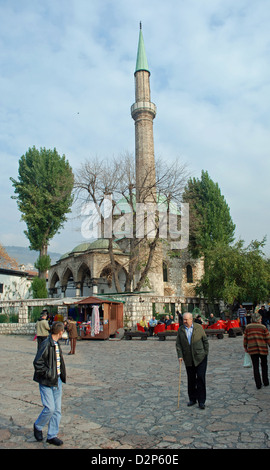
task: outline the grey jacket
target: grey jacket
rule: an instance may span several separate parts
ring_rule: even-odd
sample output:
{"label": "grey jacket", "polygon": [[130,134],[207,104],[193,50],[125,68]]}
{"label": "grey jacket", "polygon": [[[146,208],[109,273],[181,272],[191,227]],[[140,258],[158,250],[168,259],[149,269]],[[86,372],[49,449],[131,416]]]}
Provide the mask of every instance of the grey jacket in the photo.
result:
{"label": "grey jacket", "polygon": [[189,345],[184,325],[181,325],[178,331],[176,341],[176,347],[178,358],[183,358],[186,366],[191,366],[193,362],[195,366],[199,365],[208,353],[209,351],[209,345],[207,337],[205,332],[203,328],[200,324],[193,323],[193,333],[191,339],[191,344]]}

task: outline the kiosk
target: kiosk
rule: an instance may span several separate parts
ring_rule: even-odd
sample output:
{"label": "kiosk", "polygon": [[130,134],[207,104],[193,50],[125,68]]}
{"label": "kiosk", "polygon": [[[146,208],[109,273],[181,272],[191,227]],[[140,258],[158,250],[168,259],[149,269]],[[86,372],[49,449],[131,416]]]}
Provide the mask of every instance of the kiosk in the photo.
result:
{"label": "kiosk", "polygon": [[79,336],[83,339],[107,339],[115,334],[119,328],[123,328],[123,306],[124,302],[116,301],[102,297],[96,297],[92,296],[84,299],[78,302],[77,305],[80,311],[80,317],[81,321],[79,325]]}

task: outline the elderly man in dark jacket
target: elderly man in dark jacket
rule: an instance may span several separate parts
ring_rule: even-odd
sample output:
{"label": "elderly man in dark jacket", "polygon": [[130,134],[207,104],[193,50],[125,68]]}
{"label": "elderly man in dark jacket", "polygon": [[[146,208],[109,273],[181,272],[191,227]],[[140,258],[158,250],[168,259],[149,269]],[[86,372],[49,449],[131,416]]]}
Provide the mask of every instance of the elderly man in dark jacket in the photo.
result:
{"label": "elderly man in dark jacket", "polygon": [[47,442],[54,445],[59,446],[64,443],[57,437],[61,416],[62,382],[66,383],[66,372],[63,358],[61,348],[58,342],[64,331],[64,325],[60,322],[53,323],[51,333],[48,338],[43,341],[37,353],[33,363],[35,370],[33,380],[39,383],[40,392],[43,409],[34,424],[34,435],[37,441],[43,441],[42,428],[48,424]]}
{"label": "elderly man in dark jacket", "polygon": [[188,391],[189,399],[188,406],[193,406],[198,400],[199,407],[204,410],[205,406],[206,394],[206,384],[205,379],[207,364],[207,359],[209,348],[208,340],[204,330],[201,325],[193,322],[193,318],[191,313],[185,313],[183,316],[183,323],[178,330],[176,342],[176,348],[179,361],[184,361],[186,367],[188,382]]}

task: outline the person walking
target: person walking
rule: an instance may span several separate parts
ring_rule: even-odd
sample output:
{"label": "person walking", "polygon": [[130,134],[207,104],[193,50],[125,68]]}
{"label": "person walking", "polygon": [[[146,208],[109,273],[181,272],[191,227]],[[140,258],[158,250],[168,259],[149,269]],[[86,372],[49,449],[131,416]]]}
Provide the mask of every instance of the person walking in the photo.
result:
{"label": "person walking", "polygon": [[188,389],[189,401],[187,405],[190,406],[195,405],[197,401],[200,409],[205,409],[206,393],[206,378],[207,360],[209,349],[209,343],[205,332],[202,326],[197,323],[193,323],[193,318],[191,313],[185,313],[183,316],[183,324],[179,327],[176,340],[176,348],[179,362],[184,361],[186,369],[188,382]]}
{"label": "person walking", "polygon": [[267,328],[268,318],[268,313],[264,305],[262,305],[258,312],[261,316],[261,318],[262,324],[266,326]]}
{"label": "person walking", "polygon": [[[251,359],[253,367],[253,372],[255,383],[258,390],[262,387],[262,382],[265,386],[269,386],[268,371],[268,365],[267,361],[268,357],[268,348],[270,345],[270,334],[266,326],[262,324],[262,319],[260,313],[255,313],[252,318],[252,322],[246,326],[244,333],[244,339],[243,339],[245,351],[250,354]],[[261,375],[260,372],[260,364],[261,366]]]}
{"label": "person walking", "polygon": [[48,336],[50,331],[50,327],[49,323],[47,319],[47,310],[43,310],[38,321],[36,323],[37,346],[38,350],[39,349],[41,345],[41,344]]}
{"label": "person walking", "polygon": [[247,324],[247,320],[246,315],[247,317],[247,312],[245,308],[244,308],[241,303],[240,306],[238,310],[237,309],[237,314],[239,319],[241,328],[244,330]]}
{"label": "person walking", "polygon": [[71,355],[75,354],[76,345],[78,333],[77,330],[77,325],[75,321],[74,321],[72,317],[68,317],[67,328],[68,333],[70,342],[71,348],[70,352],[67,354]]}
{"label": "person walking", "polygon": [[43,409],[34,424],[34,435],[37,441],[43,441],[43,435],[42,430],[44,426],[48,424],[47,441],[51,445],[61,446],[64,442],[57,437],[58,434],[61,417],[62,383],[66,383],[66,370],[61,349],[59,342],[64,331],[64,326],[62,322],[55,322],[52,326],[51,334],[42,343],[37,353],[33,362],[34,368],[34,375],[33,380],[39,383],[40,392]]}

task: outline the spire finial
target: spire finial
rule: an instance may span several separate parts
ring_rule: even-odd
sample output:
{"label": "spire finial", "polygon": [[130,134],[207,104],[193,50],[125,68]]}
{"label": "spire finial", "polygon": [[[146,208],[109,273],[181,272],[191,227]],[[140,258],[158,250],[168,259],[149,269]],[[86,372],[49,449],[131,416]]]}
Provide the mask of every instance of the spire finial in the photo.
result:
{"label": "spire finial", "polygon": [[136,69],[135,72],[142,70],[148,71],[150,73],[147,61],[145,50],[143,37],[141,25],[141,21],[140,23],[140,27],[139,40],[137,55]]}

